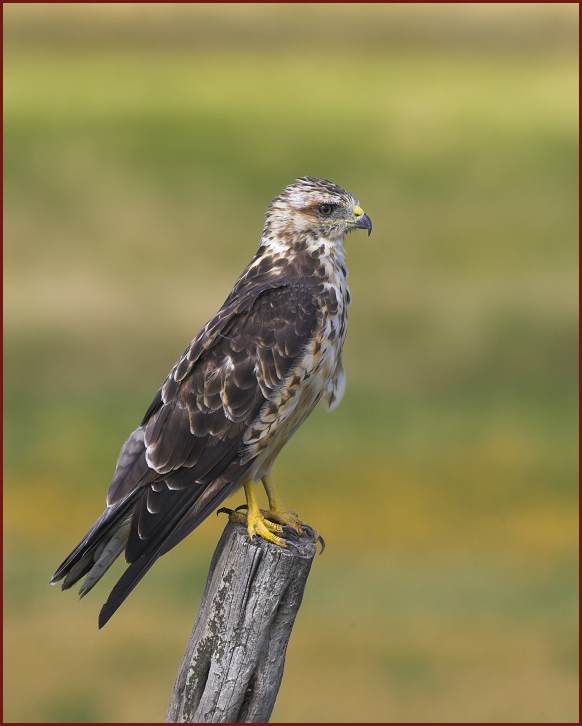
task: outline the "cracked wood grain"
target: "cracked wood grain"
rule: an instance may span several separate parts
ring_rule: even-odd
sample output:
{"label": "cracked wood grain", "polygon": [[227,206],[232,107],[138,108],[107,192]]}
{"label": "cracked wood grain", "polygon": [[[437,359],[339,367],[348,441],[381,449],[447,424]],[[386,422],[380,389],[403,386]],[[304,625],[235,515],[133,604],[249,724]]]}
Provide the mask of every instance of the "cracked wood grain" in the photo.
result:
{"label": "cracked wood grain", "polygon": [[244,525],[228,522],[213,556],[200,608],[176,678],[165,721],[169,723],[240,723],[267,722],[273,709],[282,678],[287,645],[302,598],[316,548],[312,540],[306,535],[295,540],[296,546],[285,549],[257,537],[251,542]]}

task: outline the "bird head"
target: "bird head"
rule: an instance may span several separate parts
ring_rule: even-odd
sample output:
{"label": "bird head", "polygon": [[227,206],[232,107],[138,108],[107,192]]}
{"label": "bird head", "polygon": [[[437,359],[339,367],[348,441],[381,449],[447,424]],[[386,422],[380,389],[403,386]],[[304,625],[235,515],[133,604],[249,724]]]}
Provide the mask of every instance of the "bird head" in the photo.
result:
{"label": "bird head", "polygon": [[280,237],[291,237],[303,236],[309,239],[323,239],[340,244],[347,233],[357,229],[366,229],[369,235],[372,229],[371,220],[359,205],[355,197],[332,182],[322,179],[307,176],[298,178],[294,183],[289,185],[272,201],[266,214],[265,234],[271,232]]}

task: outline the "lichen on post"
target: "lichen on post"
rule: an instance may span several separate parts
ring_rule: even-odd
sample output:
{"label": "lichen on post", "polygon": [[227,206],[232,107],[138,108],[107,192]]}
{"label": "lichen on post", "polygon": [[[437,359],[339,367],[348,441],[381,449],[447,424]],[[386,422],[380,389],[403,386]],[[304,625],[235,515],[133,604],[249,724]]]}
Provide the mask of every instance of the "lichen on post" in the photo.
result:
{"label": "lichen on post", "polygon": [[229,521],[223,533],[213,556],[199,612],[176,678],[165,721],[169,723],[220,723],[267,722],[273,709],[282,678],[287,645],[300,604],[316,549],[314,542],[307,534],[292,540],[291,546],[284,548],[256,537],[251,541],[243,525]]}

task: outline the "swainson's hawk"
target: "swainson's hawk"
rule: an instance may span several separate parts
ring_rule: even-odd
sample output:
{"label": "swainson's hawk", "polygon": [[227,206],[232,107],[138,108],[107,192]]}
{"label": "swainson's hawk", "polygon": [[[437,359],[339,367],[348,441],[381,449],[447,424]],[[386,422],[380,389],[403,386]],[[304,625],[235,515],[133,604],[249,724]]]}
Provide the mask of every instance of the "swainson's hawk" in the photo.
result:
{"label": "swainson's hawk", "polygon": [[[321,400],[330,411],[337,406],[346,388],[342,357],[350,296],[346,281],[343,240],[354,229],[372,230],[371,222],[354,197],[330,181],[303,176],[285,188],[269,205],[258,250],[216,315],[202,328],[180,357],[150,405],[142,421],[123,446],[107,496],[107,508],[52,577],[52,585],[64,578],[63,590],[85,577],[79,593],[85,596],[124,550],[128,566],[100,612],[99,627],[104,625],[155,561],[189,534],[236,489],[244,485],[248,510],[244,516],[251,539],[255,534],[286,547],[284,525],[301,533],[303,523],[285,508],[269,475],[277,455]],[[261,480],[269,501],[269,511],[264,515],[259,508],[253,484]]]}

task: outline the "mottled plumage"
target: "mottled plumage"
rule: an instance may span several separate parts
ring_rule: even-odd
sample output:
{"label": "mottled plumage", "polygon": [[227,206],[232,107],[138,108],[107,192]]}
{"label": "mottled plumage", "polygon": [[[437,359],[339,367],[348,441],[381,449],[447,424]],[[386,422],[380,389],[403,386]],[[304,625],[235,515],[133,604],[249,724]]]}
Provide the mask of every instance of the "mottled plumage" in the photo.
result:
{"label": "mottled plumage", "polygon": [[300,529],[301,521],[285,513],[270,481],[271,468],[277,455],[321,399],[331,411],[343,396],[345,381],[341,354],[346,332],[349,297],[342,243],[347,232],[358,227],[371,231],[371,223],[352,195],[327,180],[300,177],[270,204],[258,250],[220,309],[185,349],[152,402],[140,424],[123,446],[107,496],[107,509],[55,573],[52,584],[64,579],[63,590],[85,577],[79,594],[86,595],[122,551],[129,566],[111,593],[99,616],[100,627],[107,621],[159,556],[172,549],[243,483],[249,505],[248,526],[251,537],[255,533],[284,546],[280,526],[264,519],[255,504],[251,483],[263,479],[276,520]]}

